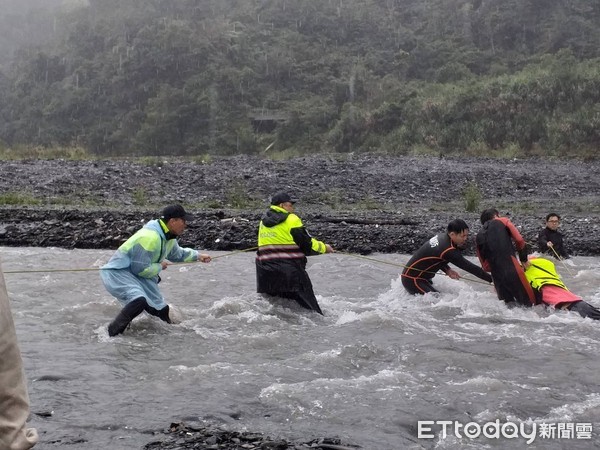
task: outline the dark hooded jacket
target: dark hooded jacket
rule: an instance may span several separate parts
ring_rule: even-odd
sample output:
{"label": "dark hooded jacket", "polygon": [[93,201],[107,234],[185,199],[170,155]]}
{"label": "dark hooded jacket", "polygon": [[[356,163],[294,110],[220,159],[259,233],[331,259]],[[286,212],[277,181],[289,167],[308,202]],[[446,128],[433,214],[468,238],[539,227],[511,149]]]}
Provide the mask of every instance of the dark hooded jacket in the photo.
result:
{"label": "dark hooded jacket", "polygon": [[312,285],[306,270],[307,256],[321,254],[326,252],[326,247],[324,243],[313,238],[309,235],[298,216],[277,206],[271,206],[260,222],[258,236],[258,248],[256,260],[257,292],[272,294],[312,290]]}

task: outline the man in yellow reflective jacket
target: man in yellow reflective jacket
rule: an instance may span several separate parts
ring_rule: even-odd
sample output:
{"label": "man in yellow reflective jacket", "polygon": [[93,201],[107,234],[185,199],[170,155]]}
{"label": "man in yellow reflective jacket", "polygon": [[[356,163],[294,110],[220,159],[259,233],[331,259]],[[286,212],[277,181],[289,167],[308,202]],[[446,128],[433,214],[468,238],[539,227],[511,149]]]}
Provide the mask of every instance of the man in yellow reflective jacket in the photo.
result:
{"label": "man in yellow reflective jacket", "polygon": [[331,246],[311,237],[306,230],[301,220],[294,212],[295,199],[285,192],[279,192],[272,196],[270,208],[263,217],[259,225],[258,236],[258,248],[256,260],[257,292],[295,300],[302,307],[323,314],[314,293],[311,281],[306,271],[307,256],[334,252]]}

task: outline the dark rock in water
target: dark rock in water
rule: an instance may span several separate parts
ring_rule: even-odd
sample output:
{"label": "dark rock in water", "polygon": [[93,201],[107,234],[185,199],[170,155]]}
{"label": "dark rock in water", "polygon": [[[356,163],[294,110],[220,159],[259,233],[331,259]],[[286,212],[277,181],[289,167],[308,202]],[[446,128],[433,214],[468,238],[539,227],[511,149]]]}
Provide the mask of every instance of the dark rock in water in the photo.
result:
{"label": "dark rock in water", "polygon": [[321,438],[303,442],[292,442],[282,439],[274,439],[259,433],[229,431],[216,427],[187,425],[183,423],[172,423],[159,439],[144,445],[144,450],[175,450],[190,449],[223,450],[284,450],[291,449],[338,450],[357,450],[359,446],[343,444],[338,438]]}
{"label": "dark rock in water", "polygon": [[68,375],[56,374],[45,374],[35,378],[33,381],[35,382],[46,381],[59,382],[57,381],[69,380],[73,379],[73,377]]}

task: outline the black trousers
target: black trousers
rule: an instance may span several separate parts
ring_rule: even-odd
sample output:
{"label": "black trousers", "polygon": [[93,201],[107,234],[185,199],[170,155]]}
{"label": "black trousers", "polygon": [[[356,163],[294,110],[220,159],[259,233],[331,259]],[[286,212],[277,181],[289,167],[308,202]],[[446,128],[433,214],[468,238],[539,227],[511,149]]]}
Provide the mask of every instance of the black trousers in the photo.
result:
{"label": "black trousers", "polygon": [[108,327],[108,333],[110,337],[123,333],[132,320],[144,311],[154,316],[158,317],[162,320],[168,323],[171,323],[169,316],[169,306],[167,305],[164,309],[158,310],[148,305],[147,301],[144,297],[140,297],[125,305],[117,316]]}
{"label": "black trousers", "polygon": [[322,315],[324,315],[316,299],[314,292],[311,289],[310,291],[304,290],[305,291],[291,292],[284,292],[262,293],[271,296],[284,298],[294,300],[302,307],[306,309],[314,311]]}

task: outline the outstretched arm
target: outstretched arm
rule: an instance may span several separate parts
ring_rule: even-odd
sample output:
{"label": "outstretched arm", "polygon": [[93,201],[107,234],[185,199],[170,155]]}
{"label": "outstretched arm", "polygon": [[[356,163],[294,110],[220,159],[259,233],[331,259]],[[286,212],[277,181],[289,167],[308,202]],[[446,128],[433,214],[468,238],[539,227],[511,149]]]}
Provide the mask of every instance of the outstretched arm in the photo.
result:
{"label": "outstretched arm", "polygon": [[[448,261],[460,268],[490,283],[492,282],[492,277],[480,267],[472,263],[463,257],[459,250],[453,250],[446,255]],[[449,273],[448,275],[454,278]]]}
{"label": "outstretched arm", "polygon": [[317,255],[325,253],[329,253],[333,252],[333,248],[328,244],[326,244],[310,236],[304,227],[299,227],[290,229],[290,233],[296,244],[304,254],[308,256]]}

